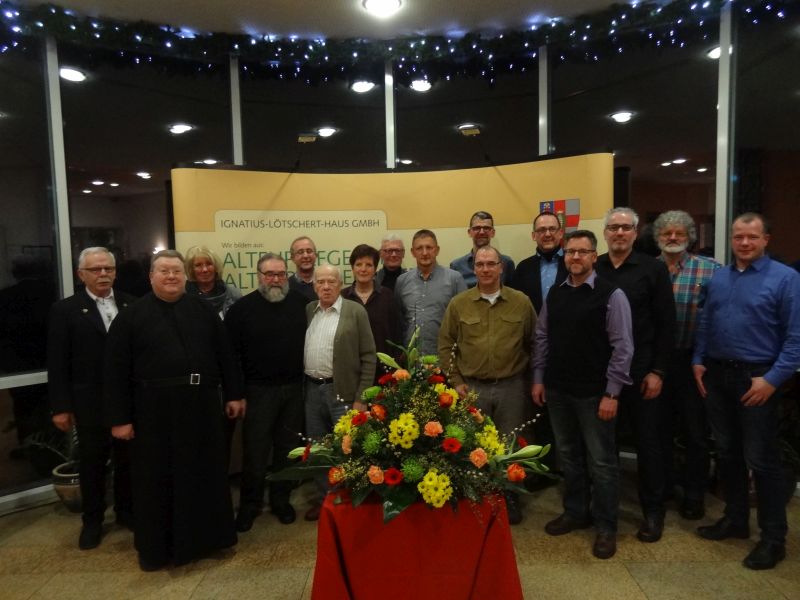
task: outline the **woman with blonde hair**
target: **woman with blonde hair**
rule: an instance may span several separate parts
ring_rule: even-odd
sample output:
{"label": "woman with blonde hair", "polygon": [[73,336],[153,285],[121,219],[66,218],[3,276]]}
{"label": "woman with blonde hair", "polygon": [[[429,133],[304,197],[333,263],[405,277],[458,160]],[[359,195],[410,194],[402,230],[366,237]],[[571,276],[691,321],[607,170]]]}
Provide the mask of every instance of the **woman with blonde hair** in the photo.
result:
{"label": "woman with blonde hair", "polygon": [[186,293],[199,296],[211,303],[223,319],[229,307],[237,300],[242,297],[241,291],[233,285],[227,284],[222,280],[222,263],[218,256],[211,250],[204,246],[195,246],[188,249],[185,254],[185,269],[187,276]]}

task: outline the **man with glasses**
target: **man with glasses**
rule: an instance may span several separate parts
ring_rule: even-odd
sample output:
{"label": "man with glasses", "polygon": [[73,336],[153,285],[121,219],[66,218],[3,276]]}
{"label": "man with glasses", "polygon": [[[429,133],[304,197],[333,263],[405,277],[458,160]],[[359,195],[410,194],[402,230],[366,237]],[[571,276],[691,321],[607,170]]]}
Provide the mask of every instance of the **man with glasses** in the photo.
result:
{"label": "man with glasses", "polygon": [[[460,273],[463,277],[468,288],[475,287],[477,280],[474,265],[474,258],[478,249],[489,245],[495,236],[495,231],[492,215],[485,211],[478,211],[471,216],[470,223],[467,233],[472,240],[473,246],[468,254],[454,260],[450,263],[450,268]],[[500,254],[503,267],[502,278],[505,284],[509,283],[514,274],[515,268],[514,261],[508,256]]]}
{"label": "man with glasses", "polygon": [[620,408],[628,417],[635,440],[637,459],[639,498],[644,518],[637,533],[639,541],[650,543],[659,541],[663,533],[666,485],[665,466],[661,437],[665,414],[660,396],[664,377],[673,351],[676,316],[671,282],[665,263],[633,249],[639,218],[631,208],[619,207],[608,210],[604,222],[604,236],[608,246],[608,253],[598,257],[596,268],[599,277],[622,289],[630,302],[635,350],[630,371],[633,384],[624,387],[620,396]]}
{"label": "man with glasses", "polygon": [[314,272],[317,261],[316,247],[312,239],[306,236],[302,236],[295,239],[290,246],[290,257],[296,268],[295,272],[289,279],[290,288],[298,292],[304,296],[310,301],[318,299],[314,287]]}
{"label": "man with glasses", "polygon": [[133,527],[130,474],[127,445],[118,440],[112,440],[110,427],[104,423],[102,394],[107,331],[118,313],[134,302],[135,298],[112,289],[116,274],[115,258],[105,247],[89,247],[80,252],[77,274],[85,288],[54,304],[50,310],[47,355],[49,396],[54,426],[67,433],[75,426],[78,439],[79,467],[83,525],[79,538],[79,549],[86,550],[97,547],[101,542],[106,501],[106,478],[110,468],[113,464],[113,497],[117,523],[128,528]]}
{"label": "man with glasses", "polygon": [[380,256],[383,266],[376,274],[376,285],[378,288],[382,286],[394,290],[397,279],[401,274],[407,271],[402,267],[402,263],[405,253],[404,242],[395,234],[388,234],[382,239],[380,250]]}
{"label": "man with glasses", "polygon": [[[494,247],[485,245],[475,251],[474,271],[477,281],[476,287],[460,293],[451,300],[444,315],[438,339],[438,350],[444,370],[450,374],[450,380],[463,399],[469,392],[477,392],[477,406],[487,415],[492,418],[500,432],[508,435],[526,421],[526,377],[529,373],[533,334],[536,318],[532,305],[524,294],[501,284],[503,265],[500,254]],[[507,496],[509,522],[517,525],[522,519],[515,493]]]}
{"label": "man with glasses", "polygon": [[597,558],[606,559],[615,555],[619,497],[619,469],[615,438],[615,427],[620,389],[631,382],[629,370],[633,353],[633,341],[630,306],[623,292],[595,273],[597,239],[591,231],[579,230],[566,235],[565,259],[569,275],[565,282],[550,289],[537,321],[535,337],[533,400],[539,406],[548,404],[565,482],[563,514],[545,525],[546,534],[557,536],[594,525],[597,532],[592,552]]}
{"label": "man with glasses", "polygon": [[[259,288],[248,294],[230,308],[225,319],[235,354],[244,374],[247,413],[243,421],[243,460],[239,509],[236,520],[237,531],[244,532],[250,530],[254,520],[262,511],[266,475],[271,455],[273,470],[279,470],[288,463],[287,453],[298,444],[298,437],[303,431],[303,357],[306,323],[305,306],[309,300],[289,287],[286,261],[275,253],[266,253],[257,261]],[[290,482],[276,481],[269,485],[269,502],[271,511],[283,525],[295,522],[296,514],[289,500],[292,487]]]}

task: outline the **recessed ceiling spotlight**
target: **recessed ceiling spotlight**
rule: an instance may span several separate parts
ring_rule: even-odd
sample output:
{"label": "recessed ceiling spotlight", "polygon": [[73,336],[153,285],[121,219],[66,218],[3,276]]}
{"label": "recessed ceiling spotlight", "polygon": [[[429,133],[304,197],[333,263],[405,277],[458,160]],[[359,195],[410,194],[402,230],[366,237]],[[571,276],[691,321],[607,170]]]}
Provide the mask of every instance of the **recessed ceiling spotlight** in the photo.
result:
{"label": "recessed ceiling spotlight", "polygon": [[410,88],[415,91],[421,93],[429,91],[433,85],[427,80],[423,79],[418,79],[414,80],[410,83]]}
{"label": "recessed ceiling spotlight", "polygon": [[402,0],[363,0],[362,4],[366,11],[372,15],[379,18],[387,18],[395,14],[401,8]]}
{"label": "recessed ceiling spotlight", "polygon": [[201,162],[206,165],[213,165],[218,163],[219,161],[215,159],[209,158],[201,160],[203,161]]}
{"label": "recessed ceiling spotlight", "polygon": [[661,165],[663,167],[667,167],[671,165],[673,163],[668,161],[666,162],[662,162]]}
{"label": "recessed ceiling spotlight", "polygon": [[359,80],[353,82],[351,86],[351,90],[357,93],[365,93],[370,91],[375,88],[375,83],[367,80]]}
{"label": "recessed ceiling spotlight", "polygon": [[465,123],[458,125],[458,129],[461,134],[468,137],[471,136],[476,136],[480,134],[480,126],[476,124],[472,123]]}
{"label": "recessed ceiling spotlight", "polygon": [[672,162],[674,164],[682,164],[686,163],[688,159],[684,158],[676,158],[678,159],[673,159]]}
{"label": "recessed ceiling spotlight", "polygon": [[98,186],[104,185],[105,182],[102,180],[94,180],[90,183],[93,185]]}
{"label": "recessed ceiling spotlight", "polygon": [[699,173],[704,173],[708,171],[708,168],[704,167],[700,167],[695,170]]}
{"label": "recessed ceiling spotlight", "polygon": [[634,113],[629,111],[620,111],[609,115],[610,118],[617,123],[626,123],[630,121],[634,115]]}
{"label": "recessed ceiling spotlight", "polygon": [[137,172],[136,175],[137,176],[143,179],[149,179],[153,176],[148,172],[142,171],[141,172]]}
{"label": "recessed ceiling spotlight", "polygon": [[73,82],[82,82],[86,80],[86,75],[81,71],[77,69],[70,67],[61,67],[59,71],[60,78]]}
{"label": "recessed ceiling spotlight", "polygon": [[169,132],[173,134],[179,135],[192,130],[195,128],[191,125],[183,123],[176,123],[178,124],[173,124],[169,126]]}
{"label": "recessed ceiling spotlight", "polygon": [[86,189],[82,190],[82,193],[87,194],[91,194],[92,192],[93,191],[89,189]]}
{"label": "recessed ceiling spotlight", "polygon": [[706,52],[707,57],[714,60],[718,60],[720,58],[721,54],[721,48],[718,46]]}
{"label": "recessed ceiling spotlight", "polygon": [[110,184],[109,182],[110,187],[119,187],[120,185],[120,184],[115,182],[111,182]]}
{"label": "recessed ceiling spotlight", "polygon": [[405,165],[409,165],[413,164],[413,160],[409,159],[398,159],[398,163]]}
{"label": "recessed ceiling spotlight", "polygon": [[328,126],[318,128],[317,132],[319,136],[325,138],[329,137],[333,135],[337,132],[336,128]]}

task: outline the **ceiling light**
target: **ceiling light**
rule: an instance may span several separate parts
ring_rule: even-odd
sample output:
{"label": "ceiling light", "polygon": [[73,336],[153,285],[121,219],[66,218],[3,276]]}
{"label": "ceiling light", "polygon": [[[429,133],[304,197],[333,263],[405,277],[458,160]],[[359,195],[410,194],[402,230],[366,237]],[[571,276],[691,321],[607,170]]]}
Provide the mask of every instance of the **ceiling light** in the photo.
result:
{"label": "ceiling light", "polygon": [[89,189],[85,189],[81,191],[85,194],[91,194],[92,192],[93,191]]}
{"label": "ceiling light", "polygon": [[476,136],[480,134],[480,126],[472,123],[462,123],[464,124],[458,125],[458,129],[462,135],[469,137],[470,136]]}
{"label": "ceiling light", "polygon": [[357,93],[365,93],[370,91],[375,88],[375,83],[365,80],[359,80],[353,82],[351,86],[351,90]]}
{"label": "ceiling light", "polygon": [[661,165],[663,167],[667,167],[671,165],[673,163],[668,161],[666,162],[662,162]]}
{"label": "ceiling light", "polygon": [[182,123],[176,123],[178,124],[173,124],[169,126],[170,133],[178,135],[192,130],[194,127],[188,124]]}
{"label": "ceiling light", "polygon": [[366,11],[372,15],[379,18],[387,18],[393,15],[401,8],[402,0],[363,0],[363,5]]}
{"label": "ceiling light", "polygon": [[695,170],[699,173],[704,173],[708,171],[708,168],[704,167],[700,167]]}
{"label": "ceiling light", "polygon": [[136,175],[137,176],[143,179],[149,179],[153,176],[148,172],[141,171],[143,172],[137,172]]}
{"label": "ceiling light", "polygon": [[205,159],[202,160],[203,164],[209,165],[213,165],[218,163],[219,161],[215,159],[209,158]]}
{"label": "ceiling light", "polygon": [[677,159],[673,159],[672,162],[674,164],[684,164],[689,159],[683,158],[679,158]]}
{"label": "ceiling light", "polygon": [[93,185],[98,186],[104,185],[105,182],[102,180],[94,180],[90,183]]}
{"label": "ceiling light", "polygon": [[337,132],[336,128],[328,126],[322,127],[317,130],[318,136],[325,138],[329,137],[333,135]]}
{"label": "ceiling light", "polygon": [[617,123],[621,123],[620,124],[629,122],[633,118],[634,113],[629,111],[619,111],[608,116]]}
{"label": "ceiling light", "polygon": [[121,184],[114,182],[112,182],[108,184],[112,187],[119,187],[120,185]]}
{"label": "ceiling light", "polygon": [[86,79],[86,75],[81,71],[77,69],[69,67],[61,67],[59,73],[61,78],[73,82],[82,82]]}
{"label": "ceiling light", "polygon": [[707,52],[707,56],[708,58],[716,60],[720,58],[721,54],[721,48],[718,46]]}
{"label": "ceiling light", "polygon": [[430,90],[432,86],[430,82],[424,79],[419,79],[412,81],[410,85],[411,89],[417,92],[426,92]]}
{"label": "ceiling light", "polygon": [[404,165],[409,165],[413,164],[413,160],[409,159],[398,159],[397,162]]}

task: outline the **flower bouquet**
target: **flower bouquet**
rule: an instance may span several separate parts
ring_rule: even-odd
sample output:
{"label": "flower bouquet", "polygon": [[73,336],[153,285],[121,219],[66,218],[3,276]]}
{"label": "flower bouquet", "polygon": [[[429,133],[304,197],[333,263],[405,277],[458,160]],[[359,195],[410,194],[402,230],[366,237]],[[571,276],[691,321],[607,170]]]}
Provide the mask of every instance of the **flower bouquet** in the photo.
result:
{"label": "flower bouquet", "polygon": [[291,452],[289,458],[301,458],[300,462],[271,477],[287,479],[326,470],[329,483],[335,488],[349,489],[352,505],[357,506],[373,493],[382,498],[386,523],[420,498],[430,506],[438,508],[449,502],[454,508],[462,497],[478,503],[505,490],[525,492],[521,484],[528,472],[546,473],[548,468],[538,461],[550,448],[527,444],[513,433],[507,436],[501,435],[492,421],[475,406],[476,396],[473,392],[462,398],[448,383],[435,355],[420,356],[415,346],[416,333],[407,348],[402,348],[407,368],[403,368],[390,356],[378,352],[378,358],[388,369],[375,386],[363,391],[362,400],[368,407],[366,411],[350,410],[335,424],[333,432]]}

